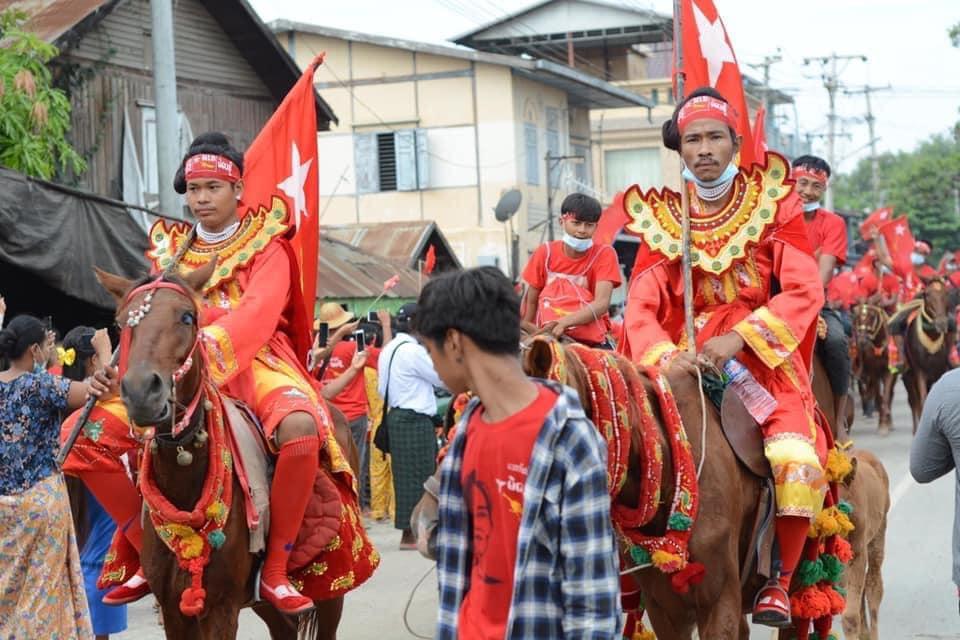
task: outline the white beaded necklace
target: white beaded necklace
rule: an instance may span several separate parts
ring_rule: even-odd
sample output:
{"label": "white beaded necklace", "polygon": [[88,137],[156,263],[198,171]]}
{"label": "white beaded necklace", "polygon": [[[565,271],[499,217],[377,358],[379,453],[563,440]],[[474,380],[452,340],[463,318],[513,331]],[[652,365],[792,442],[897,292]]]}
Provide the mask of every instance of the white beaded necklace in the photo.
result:
{"label": "white beaded necklace", "polygon": [[695,182],[695,186],[697,194],[703,201],[714,202],[725,197],[732,187],[736,176],[729,180],[714,187],[705,187]]}
{"label": "white beaded necklace", "polygon": [[212,232],[207,230],[200,224],[197,225],[197,234],[204,243],[211,244],[216,244],[224,241],[230,238],[236,232],[240,225],[240,221],[238,220],[233,223],[222,230],[218,232]]}

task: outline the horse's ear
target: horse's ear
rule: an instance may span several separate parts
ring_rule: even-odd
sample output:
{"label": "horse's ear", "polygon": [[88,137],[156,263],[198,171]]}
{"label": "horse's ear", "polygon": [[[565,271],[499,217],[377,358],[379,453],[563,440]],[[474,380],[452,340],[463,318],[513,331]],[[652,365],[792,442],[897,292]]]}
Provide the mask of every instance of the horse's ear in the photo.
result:
{"label": "horse's ear", "polygon": [[95,277],[104,289],[113,297],[117,304],[120,304],[133,286],[133,281],[94,267]]}
{"label": "horse's ear", "polygon": [[183,276],[184,281],[197,293],[202,293],[204,287],[213,274],[217,264],[217,257],[214,257],[205,265]]}
{"label": "horse's ear", "polygon": [[524,359],[524,368],[527,375],[540,378],[546,379],[552,367],[554,354],[548,341],[543,339],[533,339],[530,343]]}

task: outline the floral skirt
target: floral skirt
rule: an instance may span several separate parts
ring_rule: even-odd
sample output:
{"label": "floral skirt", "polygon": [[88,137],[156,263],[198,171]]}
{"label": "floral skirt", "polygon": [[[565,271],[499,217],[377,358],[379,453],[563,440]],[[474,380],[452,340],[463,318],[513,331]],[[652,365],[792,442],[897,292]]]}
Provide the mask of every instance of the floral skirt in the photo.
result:
{"label": "floral skirt", "polygon": [[56,472],[21,494],[0,496],[0,637],[24,639],[55,638],[62,640],[93,638],[69,503],[62,475]]}

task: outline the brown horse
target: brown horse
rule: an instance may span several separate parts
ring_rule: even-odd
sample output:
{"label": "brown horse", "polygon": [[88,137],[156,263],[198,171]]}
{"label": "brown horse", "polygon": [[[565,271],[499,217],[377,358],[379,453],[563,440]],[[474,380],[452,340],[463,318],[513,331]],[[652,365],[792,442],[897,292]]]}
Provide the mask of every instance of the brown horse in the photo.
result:
{"label": "brown horse", "polygon": [[[883,465],[875,455],[865,450],[855,449],[848,452],[856,468],[840,488],[840,497],[853,505],[851,519],[855,527],[848,539],[853,551],[853,558],[843,575],[843,586],[847,592],[846,608],[842,620],[845,637],[851,640],[878,640],[878,611],[883,594],[882,564],[884,559],[887,516],[890,505],[888,476]],[[835,440],[842,443],[848,439],[841,422],[835,414],[835,399],[819,359],[815,358],[813,388],[816,399],[833,432]]]}
{"label": "brown horse", "polygon": [[904,355],[908,365],[903,377],[913,418],[913,432],[916,433],[923,406],[930,388],[944,373],[950,369],[949,354],[954,347],[954,336],[949,330],[949,324],[951,309],[948,291],[942,279],[934,279],[925,286],[922,296],[922,304],[915,316],[908,324],[904,338]]}
{"label": "brown horse", "polygon": [[865,415],[869,413],[868,408],[872,406],[878,410],[879,418],[878,428],[882,434],[889,433],[892,427],[891,403],[895,384],[895,376],[889,370],[888,346],[889,338],[886,314],[880,307],[867,304],[858,304],[853,309],[853,336],[856,347],[856,358],[855,371]]}
{"label": "brown horse", "polygon": [[[667,375],[697,462],[704,447],[708,451],[700,478],[700,511],[689,542],[690,556],[706,566],[704,581],[686,594],[675,593],[668,576],[651,567],[633,574],[644,595],[644,602],[657,637],[680,640],[692,638],[696,629],[700,638],[750,638],[745,616],[762,581],[753,574],[741,584],[741,575],[750,553],[750,540],[762,483],[738,462],[721,429],[718,413],[709,401],[702,403],[696,379],[681,371]],[[662,535],[666,529],[670,499],[674,490],[674,469],[661,425],[661,443],[664,454],[662,493],[664,505],[642,532],[649,535]],[[546,340],[536,339],[524,350],[524,368],[529,375],[546,378],[553,365],[554,351]],[[626,484],[615,500],[629,507],[637,507],[641,474],[638,451],[638,439],[633,437]],[[577,390],[588,416],[592,408],[584,369],[568,350],[564,351],[568,379],[560,381]],[[641,374],[646,389],[653,398],[653,384]],[[652,401],[658,424],[663,425],[657,402]],[[620,359],[620,367],[633,365]]]}
{"label": "brown horse", "polygon": [[[198,398],[207,375],[204,357],[189,358],[197,338],[197,297],[216,265],[212,263],[181,278],[167,275],[162,278],[170,287],[154,289],[148,305],[142,292],[128,297],[135,283],[100,271],[97,277],[118,302],[118,322],[125,326],[130,311],[140,310],[139,320],[131,330],[131,337],[125,357],[129,364],[121,383],[121,395],[133,424],[157,425],[153,442],[158,443],[150,458],[156,488],[176,509],[193,511],[205,487],[213,447],[205,446],[206,437],[197,437],[206,421],[204,402],[195,403],[196,409],[179,435],[172,434],[171,426],[189,414],[182,399]],[[256,585],[256,557],[250,553],[244,494],[235,472],[230,474],[234,490],[228,518],[223,528],[226,542],[212,553],[202,578],[206,595],[203,612],[197,616],[184,616],[179,608],[181,595],[191,583],[190,574],[179,567],[177,559],[158,535],[149,518],[145,518],[141,562],[152,591],[160,604],[167,638],[223,639],[236,637],[239,609],[250,605]],[[300,617],[299,627],[313,639],[334,640],[342,609],[343,597],[317,602],[315,610]],[[266,602],[252,604],[255,612],[265,621],[274,640],[297,638],[298,620],[282,615]],[[344,417],[335,412],[337,439],[356,470],[356,452]],[[192,452],[191,460],[184,464],[184,452]]]}

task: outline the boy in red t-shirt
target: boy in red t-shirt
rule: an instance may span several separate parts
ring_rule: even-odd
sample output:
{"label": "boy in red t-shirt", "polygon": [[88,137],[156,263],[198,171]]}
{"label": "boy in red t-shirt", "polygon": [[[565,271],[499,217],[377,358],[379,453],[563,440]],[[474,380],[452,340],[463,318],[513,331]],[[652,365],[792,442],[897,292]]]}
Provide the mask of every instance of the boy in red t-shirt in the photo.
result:
{"label": "boy in red t-shirt", "polygon": [[523,272],[523,280],[528,284],[523,303],[523,328],[532,333],[542,328],[549,328],[556,337],[566,336],[590,346],[609,346],[610,321],[608,310],[613,289],[622,283],[616,251],[610,245],[594,245],[592,239],[602,212],[600,202],[589,196],[575,192],[567,196],[561,206],[562,240],[543,244],[532,255]]}
{"label": "boy in red t-shirt", "polygon": [[515,638],[608,640],[619,633],[619,581],[607,490],[605,443],[585,415],[575,392],[556,384],[527,378],[519,361],[519,299],[507,278],[496,268],[488,267],[440,275],[425,286],[419,301],[415,330],[429,353],[438,376],[455,396],[469,389],[476,395],[465,411],[441,468],[437,549],[440,607],[436,639],[485,640]]}
{"label": "boy in red t-shirt", "polygon": [[[792,166],[792,177],[796,183],[796,190],[803,204],[804,219],[811,248],[817,261],[822,285],[827,288],[834,275],[835,270],[846,263],[848,245],[846,223],[842,217],[822,207],[821,200],[829,184],[832,170],[826,161],[816,156],[804,155],[795,159]],[[851,364],[847,328],[850,324],[849,318],[839,309],[827,306],[820,312],[825,331],[817,341],[816,352],[825,368],[836,400],[835,415],[846,416],[845,407],[849,390]]]}

